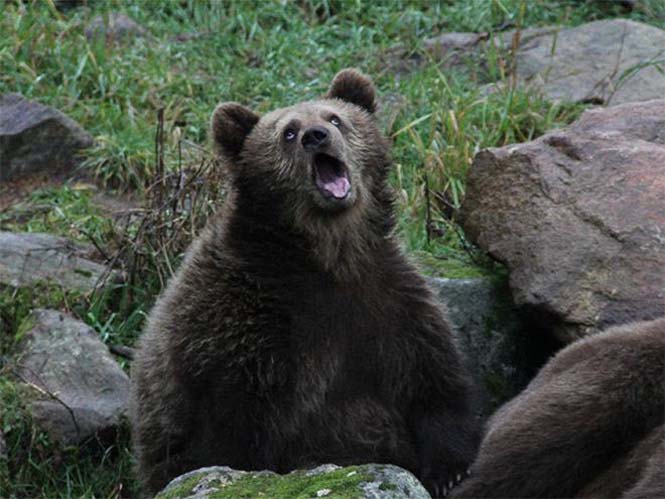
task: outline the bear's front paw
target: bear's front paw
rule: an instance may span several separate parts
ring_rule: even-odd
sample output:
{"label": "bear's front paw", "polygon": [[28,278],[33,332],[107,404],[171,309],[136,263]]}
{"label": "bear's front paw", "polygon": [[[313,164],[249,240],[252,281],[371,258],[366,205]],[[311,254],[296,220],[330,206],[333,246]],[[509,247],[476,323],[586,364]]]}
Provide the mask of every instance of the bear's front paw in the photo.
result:
{"label": "bear's front paw", "polygon": [[460,484],[464,479],[470,475],[470,471],[467,469],[463,471],[450,473],[431,473],[422,478],[422,483],[431,495],[433,499],[444,498],[448,496],[454,487]]}

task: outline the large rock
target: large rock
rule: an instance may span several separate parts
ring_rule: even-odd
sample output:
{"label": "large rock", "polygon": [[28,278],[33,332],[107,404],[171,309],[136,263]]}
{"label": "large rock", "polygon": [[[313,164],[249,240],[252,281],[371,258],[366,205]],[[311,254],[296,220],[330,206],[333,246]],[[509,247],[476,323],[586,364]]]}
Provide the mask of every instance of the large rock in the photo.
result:
{"label": "large rock", "polygon": [[471,239],[497,259],[505,263],[510,271],[510,284],[516,304],[530,306],[556,328],[559,338],[569,341],[607,326],[665,315],[665,99],[585,112],[580,120],[566,129],[552,132],[532,142],[483,151],[477,155],[468,176],[467,191],[462,210],[464,228]]}
{"label": "large rock", "polygon": [[[409,51],[401,46],[393,47],[383,54],[383,62],[394,74],[411,73],[415,68],[434,62],[444,68],[473,73],[482,80],[491,81],[492,72],[488,67],[497,56],[496,52],[508,61],[506,71],[515,70],[515,80],[519,85],[539,91],[550,100],[599,103],[610,105],[661,98],[665,93],[665,31],[653,26],[623,19],[614,19],[593,22],[571,28],[555,26],[522,29],[518,34],[513,30],[491,34],[487,33],[449,32],[424,40],[420,51]],[[510,73],[507,80],[513,82]]]}
{"label": "large rock", "polygon": [[[577,27],[557,30],[545,29],[538,35],[523,39],[517,52],[515,64],[517,80],[542,91],[547,98],[554,100],[601,103],[612,105],[630,102],[662,98],[665,94],[665,31],[650,25],[623,19],[614,19],[591,22]],[[509,38],[504,36],[506,48],[510,47]]]}
{"label": "large rock", "polygon": [[16,287],[28,286],[43,282],[55,284],[67,290],[89,293],[105,283],[117,278],[117,273],[113,272],[109,275],[107,267],[88,259],[95,251],[91,246],[76,243],[66,238],[42,233],[22,233],[0,232],[0,284]]}
{"label": "large rock", "polygon": [[468,368],[475,381],[481,417],[487,417],[500,405],[518,394],[529,382],[540,368],[559,346],[556,342],[546,341],[545,336],[538,333],[538,327],[513,303],[509,288],[504,281],[486,278],[454,279],[433,278],[429,280],[430,285],[437,293],[440,299],[446,306]]}
{"label": "large rock", "polygon": [[34,387],[40,396],[30,404],[33,421],[54,439],[66,445],[73,445],[93,435],[103,436],[114,432],[126,411],[129,388],[129,378],[118,365],[96,333],[89,326],[61,312],[49,310],[35,310],[22,325],[20,330],[24,331],[17,357],[17,371],[21,380]]}
{"label": "large rock", "polygon": [[303,497],[321,498],[325,497],[338,498],[395,499],[399,498],[430,499],[430,495],[412,474],[396,466],[388,465],[367,464],[343,468],[333,465],[323,465],[311,470],[298,470],[282,476],[269,471],[251,472],[237,471],[227,467],[209,467],[190,472],[175,479],[161,492],[157,495],[155,499],[204,499],[216,497],[253,497],[280,498]]}
{"label": "large rock", "polygon": [[89,147],[94,143],[92,137],[75,122],[58,110],[26,99],[16,92],[0,95],[0,181],[11,179],[25,174],[44,171],[49,173],[68,170],[77,165],[77,155],[81,149]]}

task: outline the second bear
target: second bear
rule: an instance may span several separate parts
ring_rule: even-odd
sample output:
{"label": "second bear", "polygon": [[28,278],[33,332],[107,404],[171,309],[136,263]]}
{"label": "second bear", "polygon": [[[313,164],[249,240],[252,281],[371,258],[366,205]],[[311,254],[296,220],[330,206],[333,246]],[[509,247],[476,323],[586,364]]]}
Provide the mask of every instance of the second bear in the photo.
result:
{"label": "second bear", "polygon": [[623,498],[628,499],[665,497],[665,318],[657,320],[617,327],[574,343],[563,350],[545,366],[524,392],[501,408],[491,419],[477,459],[472,467],[472,476],[453,492],[456,498]]}

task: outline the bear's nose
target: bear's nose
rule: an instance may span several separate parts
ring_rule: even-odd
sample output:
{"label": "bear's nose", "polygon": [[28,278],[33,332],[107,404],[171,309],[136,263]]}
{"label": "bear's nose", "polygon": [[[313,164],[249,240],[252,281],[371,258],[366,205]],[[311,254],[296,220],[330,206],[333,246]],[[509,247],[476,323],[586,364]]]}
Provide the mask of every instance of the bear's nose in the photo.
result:
{"label": "bear's nose", "polygon": [[301,142],[306,151],[314,151],[326,146],[329,142],[329,134],[327,130],[320,126],[315,126],[306,130],[304,133]]}

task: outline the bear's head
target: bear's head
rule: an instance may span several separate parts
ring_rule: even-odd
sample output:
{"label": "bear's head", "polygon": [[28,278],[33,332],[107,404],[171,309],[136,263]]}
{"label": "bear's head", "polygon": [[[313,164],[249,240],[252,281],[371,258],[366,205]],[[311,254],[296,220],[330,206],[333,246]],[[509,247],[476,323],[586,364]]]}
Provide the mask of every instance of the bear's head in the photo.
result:
{"label": "bear's head", "polygon": [[237,103],[225,103],[218,106],[212,115],[212,135],[216,151],[226,165],[235,193],[236,203],[265,217],[279,217],[279,222],[309,233],[320,245],[326,260],[334,260],[350,235],[355,246],[375,233],[380,238],[392,228],[392,196],[386,180],[389,166],[389,143],[377,127],[374,114],[376,107],[374,85],[368,77],[353,69],[346,69],[336,75],[327,94],[322,98],[275,110],[262,116]]}
{"label": "bear's head", "polygon": [[324,213],[339,213],[363,202],[369,195],[375,181],[386,173],[388,147],[384,138],[377,129],[373,115],[376,107],[374,86],[369,78],[351,68],[337,74],[325,98],[279,109],[262,116],[237,103],[224,103],[217,107],[212,116],[212,131],[217,152],[226,162],[233,178],[246,179],[261,175],[262,181],[270,183],[271,189],[297,205],[308,204],[314,209]]}

